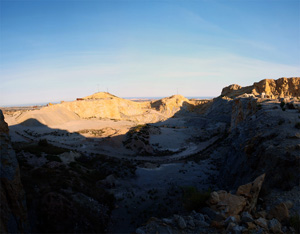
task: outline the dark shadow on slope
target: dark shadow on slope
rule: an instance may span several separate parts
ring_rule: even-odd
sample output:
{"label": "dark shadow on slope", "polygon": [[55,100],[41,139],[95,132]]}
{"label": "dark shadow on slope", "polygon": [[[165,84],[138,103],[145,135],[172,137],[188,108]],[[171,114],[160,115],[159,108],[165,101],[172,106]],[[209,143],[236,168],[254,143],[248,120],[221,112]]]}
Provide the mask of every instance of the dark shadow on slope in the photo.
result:
{"label": "dark shadow on slope", "polygon": [[[220,188],[227,188],[231,189],[252,180],[262,173],[266,172],[266,179],[263,186],[270,185],[272,189],[277,181],[283,183],[287,181],[295,181],[299,176],[299,174],[295,176],[294,169],[298,164],[294,159],[290,160],[293,155],[289,155],[289,152],[282,151],[282,156],[278,157],[274,157],[278,150],[275,148],[271,151],[266,150],[266,144],[268,139],[255,139],[255,131],[259,131],[261,128],[257,130],[258,124],[268,124],[263,122],[255,122],[247,129],[243,126],[235,132],[228,132],[230,124],[232,112],[232,101],[216,98],[213,104],[209,105],[206,113],[200,116],[189,110],[191,107],[188,103],[184,103],[183,107],[172,117],[164,121],[148,125],[153,126],[161,126],[172,127],[178,119],[184,119],[186,126],[197,126],[204,131],[212,132],[210,126],[221,122],[226,125],[224,138],[220,141],[204,150],[200,154],[209,156],[215,154],[221,154],[220,162],[216,162],[223,168],[222,174],[219,178],[219,182]],[[66,177],[62,174],[57,173],[63,178],[67,178],[59,181],[67,181],[67,185],[62,184],[58,186],[61,190],[63,188],[68,190],[71,186],[72,191],[79,191],[84,194],[92,188],[98,189],[99,184],[102,186],[99,180],[103,178],[97,174],[103,170],[105,164],[110,167],[115,169],[106,174],[116,174],[121,172],[127,167],[132,169],[134,175],[134,166],[131,162],[127,161],[128,165],[123,165],[122,160],[114,159],[101,155],[85,153],[90,157],[84,157],[68,166],[68,170],[60,170],[70,174]],[[126,135],[120,135],[102,139],[104,144],[109,144],[114,141],[119,142]],[[77,133],[79,139],[84,141],[97,143],[98,138],[92,137],[85,137]],[[51,129],[46,126],[38,126],[41,128],[48,128],[49,131],[56,131],[60,134],[75,134],[63,130],[55,129]],[[28,178],[44,178],[39,174],[35,175]],[[253,149],[243,150],[251,144],[253,143]],[[64,197],[74,196],[62,191]],[[79,149],[84,154],[85,149]],[[132,161],[136,159],[132,157]],[[83,185],[88,183],[88,186]],[[280,140],[278,145],[280,147]],[[46,169],[51,171],[53,169]],[[70,187],[70,180],[72,182]],[[173,137],[172,135],[167,137]]]}
{"label": "dark shadow on slope", "polygon": [[[84,142],[94,144],[98,143],[99,138],[95,137],[86,137],[78,133],[72,133],[64,130],[49,128],[33,118],[23,123],[10,127],[11,131],[19,131],[29,142],[15,144],[20,164],[22,179],[27,196],[28,203],[32,225],[32,230],[36,232],[103,232],[105,226],[108,222],[109,211],[112,206],[111,198],[107,193],[105,189],[107,183],[113,185],[113,183],[100,181],[109,175],[113,175],[118,178],[129,178],[134,175],[136,166],[134,156],[127,160],[125,156],[121,159],[117,159],[94,153],[85,153],[86,149],[78,147],[78,151],[83,155],[69,164],[64,164],[59,160],[61,152],[54,152],[51,150],[52,146],[60,148],[67,153],[71,148],[66,145],[62,138],[73,137],[78,139],[77,146]],[[151,206],[151,212],[135,219],[139,225],[147,220],[150,216],[157,215],[158,211],[161,207],[158,203],[154,195],[148,202]],[[119,142],[125,135],[109,137],[101,139],[103,144],[112,144],[114,141]],[[46,158],[47,160],[42,166],[36,166],[30,161],[33,160],[37,161]],[[166,210],[160,212],[160,215],[166,217],[175,212],[168,210],[166,205]],[[172,122],[178,117],[174,117],[160,123],[169,124],[171,128]],[[40,147],[38,142],[43,139],[47,139],[48,145]],[[189,115],[188,111],[181,109],[180,115]],[[135,223],[127,224],[131,226],[130,230],[134,231]],[[99,225],[95,225],[96,219],[101,221]],[[29,150],[29,148],[35,148],[38,152]],[[196,119],[194,115],[186,117]],[[96,208],[103,213],[96,213]],[[172,202],[169,207],[172,211]],[[139,215],[143,210],[138,210]],[[170,197],[167,193],[165,197]],[[137,198],[137,202],[142,202]],[[60,222],[65,219],[64,223]],[[127,209],[131,212],[131,208]]]}
{"label": "dark shadow on slope", "polygon": [[[106,190],[106,185],[100,181],[112,174],[123,177],[125,173],[129,176],[134,174],[135,166],[126,160],[122,161],[116,159],[112,159],[101,155],[88,156],[75,150],[72,152],[62,144],[59,145],[50,139],[62,137],[75,137],[81,140],[85,140],[85,137],[77,133],[72,133],[65,130],[50,128],[35,119],[28,119],[27,121],[10,127],[10,132],[19,131],[19,137],[24,137],[26,141],[13,143],[13,146],[16,152],[20,168],[22,184],[26,193],[26,197],[31,228],[32,232],[45,233],[102,233],[106,230],[111,211],[114,206],[114,197]],[[70,161],[65,164],[64,160],[65,157],[70,157]]]}
{"label": "dark shadow on slope", "polygon": [[43,124],[36,119],[31,118],[24,121],[25,122],[20,123],[20,125],[30,127],[43,127],[47,126]]}

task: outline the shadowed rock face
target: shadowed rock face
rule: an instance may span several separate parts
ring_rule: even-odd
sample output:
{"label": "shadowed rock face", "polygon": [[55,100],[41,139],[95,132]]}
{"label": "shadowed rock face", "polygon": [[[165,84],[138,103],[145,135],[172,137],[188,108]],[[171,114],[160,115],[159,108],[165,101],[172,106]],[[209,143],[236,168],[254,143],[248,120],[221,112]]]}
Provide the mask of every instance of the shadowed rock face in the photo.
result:
{"label": "shadowed rock face", "polygon": [[1,233],[6,232],[12,233],[27,232],[29,231],[29,227],[28,222],[25,195],[22,184],[20,178],[20,174],[18,162],[14,151],[12,148],[9,136],[8,135],[8,128],[6,123],[5,123],[3,114],[0,109],[0,148],[1,152],[0,169],[1,188],[0,201],[1,222],[0,229]]}
{"label": "shadowed rock face", "polygon": [[223,88],[221,95],[226,96],[232,98],[245,94],[251,94],[256,96],[264,94],[265,95],[272,98],[295,97],[300,97],[300,77],[284,78],[284,77],[276,80],[272,79],[265,79],[255,83],[252,86],[242,87],[236,84],[231,85]]}

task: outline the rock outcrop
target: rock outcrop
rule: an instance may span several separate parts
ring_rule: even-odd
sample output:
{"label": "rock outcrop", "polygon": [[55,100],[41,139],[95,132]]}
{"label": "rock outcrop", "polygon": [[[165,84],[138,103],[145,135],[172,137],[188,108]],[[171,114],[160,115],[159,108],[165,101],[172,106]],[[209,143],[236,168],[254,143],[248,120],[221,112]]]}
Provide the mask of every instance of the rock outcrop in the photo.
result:
{"label": "rock outcrop", "polygon": [[270,211],[268,217],[266,210],[257,210],[257,200],[265,177],[265,173],[255,179],[253,182],[240,186],[235,194],[232,194],[223,190],[212,192],[207,203],[209,207],[205,207],[200,210],[201,213],[193,211],[189,214],[184,216],[178,215],[173,215],[172,217],[159,219],[153,217],[143,226],[136,229],[136,234],[153,233],[283,233],[283,229],[289,233],[295,233],[295,228],[288,226],[288,213],[289,211],[284,202],[276,206]]}
{"label": "rock outcrop", "polygon": [[254,89],[253,93],[254,95],[258,95],[264,93],[268,96],[271,97],[279,98],[290,97],[300,97],[300,77],[295,77],[291,78],[281,78],[276,80],[270,79],[266,79],[256,83],[254,83]]}
{"label": "rock outcrop", "polygon": [[181,95],[173,95],[173,96],[154,101],[150,103],[151,107],[152,108],[158,111],[163,114],[170,116],[175,115],[173,114],[179,111],[179,110],[184,109],[185,111],[189,111],[192,110],[192,106],[194,105],[190,104],[190,103],[188,99]]}
{"label": "rock outcrop", "polygon": [[216,192],[212,192],[208,204],[212,209],[221,213],[227,218],[229,216],[239,215],[242,211],[246,211],[250,213],[255,211],[256,206],[258,197],[265,177],[265,173],[255,179],[253,182],[240,186],[237,190],[236,194],[227,193],[226,191],[222,190]]}
{"label": "rock outcrop", "polygon": [[0,202],[0,210],[1,214],[0,227],[0,233],[20,233],[29,232],[29,227],[26,204],[25,194],[20,178],[20,174],[18,162],[14,151],[12,148],[9,136],[8,135],[8,128],[1,110],[0,111],[0,151],[1,155],[0,164],[0,177],[1,181]]}
{"label": "rock outcrop", "polygon": [[132,121],[142,123],[152,123],[165,120],[173,116],[177,113],[180,114],[191,112],[200,113],[207,109],[209,100],[198,101],[194,100],[190,101],[186,98],[180,95],[176,95],[155,101],[147,102],[136,102],[114,96],[108,93],[104,93],[100,92],[71,102],[63,102],[59,104],[49,106],[39,109],[41,110],[28,111],[21,114],[16,119],[18,123],[22,123],[24,125],[33,125],[31,119],[35,119],[40,123],[49,126],[53,126],[74,120],[83,119],[93,119],[91,118],[122,120]]}
{"label": "rock outcrop", "polygon": [[232,112],[231,117],[231,126],[230,128],[231,130],[237,127],[239,124],[240,123],[246,120],[247,118],[255,113],[257,108],[257,99],[241,98],[237,98],[233,100]]}
{"label": "rock outcrop", "polygon": [[223,88],[221,95],[226,96],[232,98],[237,97],[244,94],[248,95],[265,97],[269,98],[273,98],[296,97],[300,97],[300,77],[296,77],[288,78],[283,77],[276,80],[272,79],[265,79],[255,83],[252,86],[242,87],[236,84],[231,85],[227,87]]}

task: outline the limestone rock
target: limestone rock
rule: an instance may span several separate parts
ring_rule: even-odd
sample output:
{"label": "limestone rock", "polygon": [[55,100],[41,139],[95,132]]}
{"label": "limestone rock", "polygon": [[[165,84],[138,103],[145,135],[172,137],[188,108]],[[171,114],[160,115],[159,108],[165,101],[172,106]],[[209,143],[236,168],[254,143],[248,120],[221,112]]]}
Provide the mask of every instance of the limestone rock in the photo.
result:
{"label": "limestone rock", "polygon": [[4,116],[1,110],[0,111],[0,133],[4,134],[2,133],[8,134],[9,131],[7,123],[4,121]]}
{"label": "limestone rock", "polygon": [[285,201],[284,203],[287,208],[287,209],[291,209],[294,205],[292,201],[288,200],[289,201]]}
{"label": "limestone rock", "polygon": [[211,204],[211,208],[217,211],[224,212],[226,217],[236,215],[243,211],[246,205],[246,198],[232,194],[228,193],[225,191],[222,190],[217,192],[219,196],[219,200],[221,200],[216,204],[215,205]]}
{"label": "limestone rock", "polygon": [[237,224],[233,223],[229,223],[229,224],[226,229],[226,233],[239,234],[241,234],[244,229],[244,227],[240,226]]}
{"label": "limestone rock", "polygon": [[250,222],[254,222],[254,220],[252,216],[247,212],[242,212],[241,217],[241,221],[245,223]]}
{"label": "limestone rock", "polygon": [[263,218],[258,218],[260,219],[255,220],[255,223],[261,227],[267,230],[268,230],[267,220]]}
{"label": "limestone rock", "polygon": [[252,222],[247,222],[246,225],[248,226],[245,226],[249,229],[247,230],[252,230],[256,229],[256,225]]}
{"label": "limestone rock", "polygon": [[267,214],[267,212],[265,211],[260,211],[256,213],[255,214],[255,218],[261,218],[259,217],[266,218]]}
{"label": "limestone rock", "polygon": [[273,233],[282,233],[281,228],[281,224],[277,219],[273,219],[271,220],[270,220],[268,224],[269,230]]}
{"label": "limestone rock", "polygon": [[231,124],[230,129],[232,130],[237,127],[239,123],[243,122],[247,118],[255,113],[257,106],[257,100],[255,99],[242,98],[238,98],[234,100],[233,101],[232,111],[231,120]]}
{"label": "limestone rock", "polygon": [[210,100],[190,101],[186,98],[180,95],[175,95],[155,101],[136,102],[129,100],[117,97],[111,94],[101,92],[82,98],[77,99],[76,101],[66,102],[41,108],[40,110],[28,111],[21,114],[16,118],[17,122],[26,125],[43,124],[41,125],[53,126],[75,120],[97,118],[133,121],[141,123],[152,123],[165,120],[177,114],[189,112],[202,112],[207,109],[207,103],[211,102]]}
{"label": "limestone rock", "polygon": [[20,178],[20,174],[18,162],[14,151],[12,148],[9,136],[8,135],[8,129],[7,125],[4,121],[4,119],[1,109],[0,112],[0,148],[1,152],[0,165],[0,178],[1,182],[0,199],[0,211],[1,215],[0,224],[1,222],[0,229],[1,233],[7,232],[12,233],[20,233],[29,231],[29,227],[27,211],[25,195],[22,184]]}
{"label": "limestone rock", "polygon": [[226,87],[223,88],[221,94],[223,96],[227,96],[229,97],[232,92],[235,91],[242,89],[242,86],[235,84],[231,84],[233,85],[230,85]]}
{"label": "limestone rock", "polygon": [[270,219],[272,218],[276,218],[277,220],[281,222],[281,221],[285,221],[289,219],[289,211],[285,203],[281,203],[279,204],[272,209],[270,211],[267,217]]}
{"label": "limestone rock", "polygon": [[292,97],[300,97],[300,77],[295,77],[287,78],[283,77],[276,80],[272,79],[265,79],[255,83],[252,86],[242,87],[236,84],[223,88],[221,95],[233,98],[237,97],[243,94],[252,94],[256,96],[260,96],[264,98],[270,98],[275,99],[273,98]]}
{"label": "limestone rock", "polygon": [[245,210],[249,212],[251,212],[255,209],[257,202],[258,197],[265,177],[265,174],[263,174],[258,177],[251,183],[246,184],[239,187],[236,193],[238,195],[243,196],[247,198],[247,204]]}
{"label": "limestone rock", "polygon": [[198,220],[194,220],[195,225],[201,227],[209,227],[210,226],[207,222]]}
{"label": "limestone rock", "polygon": [[173,224],[173,219],[165,218],[163,218],[162,221],[167,224]]}
{"label": "limestone rock", "polygon": [[226,226],[230,223],[235,223],[236,225],[237,221],[236,218],[233,216],[229,216],[229,218],[228,216],[224,222],[225,226]]}
{"label": "limestone rock", "polygon": [[298,77],[286,78],[284,77],[276,80],[270,79],[266,79],[256,83],[254,83],[254,89],[253,93],[256,94],[260,94],[264,92],[265,94],[269,96],[280,97],[287,97],[285,96],[294,97],[299,97],[300,95],[300,78]]}
{"label": "limestone rock", "polygon": [[213,191],[210,195],[210,199],[209,200],[210,204],[216,204],[220,201],[218,193],[214,191],[214,193]]}
{"label": "limestone rock", "polygon": [[141,228],[137,228],[135,232],[137,234],[146,234],[146,232]]}
{"label": "limestone rock", "polygon": [[187,226],[185,221],[182,216],[179,216],[177,221],[178,225],[180,228],[181,229],[185,229],[186,227]]}
{"label": "limestone rock", "polygon": [[213,220],[210,225],[210,227],[212,227],[218,229],[223,229],[224,227],[224,223],[222,222]]}
{"label": "limestone rock", "polygon": [[208,207],[205,207],[201,209],[201,213],[205,214],[212,220],[218,221],[222,221],[224,218],[225,217],[218,212],[213,209]]}

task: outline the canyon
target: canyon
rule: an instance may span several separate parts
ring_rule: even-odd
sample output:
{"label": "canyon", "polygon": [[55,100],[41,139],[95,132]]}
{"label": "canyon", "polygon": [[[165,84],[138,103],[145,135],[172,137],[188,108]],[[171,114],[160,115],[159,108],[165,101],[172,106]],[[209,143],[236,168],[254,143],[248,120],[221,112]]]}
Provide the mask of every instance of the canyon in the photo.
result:
{"label": "canyon", "polygon": [[117,97],[109,93],[101,92],[69,102],[63,102],[36,108],[0,108],[1,166],[1,232],[46,232],[169,233],[297,233],[299,227],[300,193],[300,77],[291,78],[265,79],[244,88],[234,83],[222,89],[220,96],[213,99],[195,100],[176,95],[157,100],[136,102]]}

